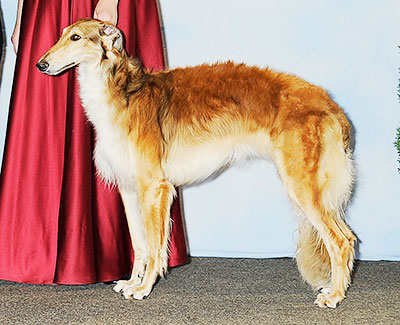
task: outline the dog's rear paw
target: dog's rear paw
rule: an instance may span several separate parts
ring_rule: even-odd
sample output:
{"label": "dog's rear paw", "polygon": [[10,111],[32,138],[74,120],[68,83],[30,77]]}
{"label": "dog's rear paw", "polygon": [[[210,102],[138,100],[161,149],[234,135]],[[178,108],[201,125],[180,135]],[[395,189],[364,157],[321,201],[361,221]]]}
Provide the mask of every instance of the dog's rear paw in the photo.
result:
{"label": "dog's rear paw", "polygon": [[323,308],[329,307],[330,308],[336,308],[339,303],[345,298],[342,294],[330,294],[330,290],[329,288],[325,288],[320,291],[322,292],[317,295],[317,299],[313,302],[320,307]]}
{"label": "dog's rear paw", "polygon": [[144,290],[144,288],[140,286],[140,283],[138,283],[128,280],[119,280],[113,289],[115,292],[122,293],[126,300],[127,299],[134,299],[141,300],[145,297],[150,293],[150,291]]}

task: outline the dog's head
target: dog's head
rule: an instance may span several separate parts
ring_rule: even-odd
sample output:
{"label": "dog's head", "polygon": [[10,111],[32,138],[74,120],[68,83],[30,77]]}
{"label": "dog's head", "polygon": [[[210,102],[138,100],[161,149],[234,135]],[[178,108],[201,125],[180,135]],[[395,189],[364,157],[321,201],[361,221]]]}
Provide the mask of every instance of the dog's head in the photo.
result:
{"label": "dog's head", "polygon": [[104,60],[123,51],[123,37],[121,31],[111,24],[94,19],[82,19],[64,29],[61,37],[58,42],[45,53],[36,65],[41,72],[51,75],[56,75],[70,68],[83,63],[98,64]]}

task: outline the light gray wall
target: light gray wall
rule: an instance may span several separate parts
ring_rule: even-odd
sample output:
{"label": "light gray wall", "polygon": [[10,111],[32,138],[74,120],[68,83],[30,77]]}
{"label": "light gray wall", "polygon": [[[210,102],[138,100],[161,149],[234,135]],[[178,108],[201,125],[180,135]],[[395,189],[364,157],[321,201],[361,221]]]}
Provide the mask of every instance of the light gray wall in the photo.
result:
{"label": "light gray wall", "polygon": [[[396,150],[393,145],[396,127],[400,126],[400,109],[397,97],[398,70],[400,66],[398,17],[400,2],[396,0],[331,1],[311,0],[296,1],[256,0],[243,1],[233,0],[205,0],[201,1],[161,0],[170,63],[171,67],[193,65],[209,62],[232,60],[293,73],[325,88],[344,109],[354,125],[356,132],[355,158],[358,168],[358,186],[348,212],[349,223],[360,240],[360,259],[400,259],[400,210],[399,200],[400,176],[397,172]],[[231,168],[215,180],[183,189],[184,205],[191,254],[195,256],[225,256],[260,257],[293,256],[295,236],[295,218],[273,166],[265,161],[254,161],[248,164]],[[0,96],[0,149],[3,145],[8,101],[14,58],[9,45]],[[11,33],[16,4],[14,0],[1,1],[9,39]]]}

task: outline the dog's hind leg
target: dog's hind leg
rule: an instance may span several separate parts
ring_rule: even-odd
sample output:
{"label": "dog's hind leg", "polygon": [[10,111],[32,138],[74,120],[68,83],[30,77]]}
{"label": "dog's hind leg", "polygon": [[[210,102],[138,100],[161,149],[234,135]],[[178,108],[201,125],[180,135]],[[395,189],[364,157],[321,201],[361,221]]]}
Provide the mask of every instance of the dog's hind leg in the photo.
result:
{"label": "dog's hind leg", "polygon": [[[150,294],[154,284],[159,276],[164,276],[168,266],[168,247],[170,231],[170,209],[175,193],[175,189],[173,185],[164,179],[160,178],[151,178],[147,177],[138,179],[137,185],[138,191],[138,198],[140,203],[144,228],[144,234],[147,254],[146,263],[146,267],[143,279],[139,285],[131,284],[122,288],[125,298],[129,298],[142,299]],[[146,176],[151,175],[146,173]]]}
{"label": "dog's hind leg", "polygon": [[115,292],[126,292],[130,287],[140,285],[144,276],[147,260],[147,250],[144,227],[143,221],[138,201],[137,192],[132,189],[127,190],[119,187],[119,191],[124,205],[131,241],[132,246],[134,253],[134,263],[130,280],[120,280],[114,288]]}
{"label": "dog's hind leg", "polygon": [[288,127],[274,139],[274,144],[278,150],[274,151],[275,160],[282,179],[292,200],[300,209],[305,219],[301,221],[299,232],[299,243],[297,252],[299,269],[304,279],[317,289],[323,287],[315,302],[321,307],[329,307],[334,308],[344,299],[346,290],[350,282],[350,276],[353,264],[355,237],[342,218],[344,214],[343,210],[350,194],[353,180],[353,170],[351,160],[346,153],[343,143],[340,123],[335,119],[328,118],[322,114],[310,114],[302,120],[301,126],[297,125],[292,128]]}
{"label": "dog's hind leg", "polygon": [[[346,290],[350,282],[350,276],[353,265],[354,255],[354,245],[355,237],[341,218],[338,211],[322,211],[317,209],[313,206],[304,206],[303,208],[307,218],[317,231],[322,243],[316,245],[314,254],[304,259],[304,255],[298,259],[299,269],[305,279],[311,282],[311,285],[317,285],[316,289],[320,288],[321,292],[318,296],[315,302],[319,307],[327,307],[334,308],[344,299]],[[323,280],[328,280],[327,275],[330,274],[330,283],[324,284]],[[299,241],[298,250],[304,249],[304,245]],[[330,273],[327,273],[327,268],[330,261]],[[300,240],[310,240],[306,238],[300,238]],[[311,261],[311,257],[315,257],[315,261]],[[312,282],[314,280],[319,280],[322,282]],[[318,274],[313,274],[313,272],[322,272]],[[299,251],[298,256],[303,255]],[[322,264],[317,267],[318,263]]]}
{"label": "dog's hind leg", "polygon": [[330,258],[323,241],[318,232],[302,213],[299,215],[298,240],[296,255],[296,261],[300,272],[304,280],[310,284],[316,291],[330,286],[331,270]]}

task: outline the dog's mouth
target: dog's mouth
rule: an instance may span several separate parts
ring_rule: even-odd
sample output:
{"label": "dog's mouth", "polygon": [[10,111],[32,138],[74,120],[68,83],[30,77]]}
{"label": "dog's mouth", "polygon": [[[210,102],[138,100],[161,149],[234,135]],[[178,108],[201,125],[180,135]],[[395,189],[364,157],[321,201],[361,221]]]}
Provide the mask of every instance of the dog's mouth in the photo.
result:
{"label": "dog's mouth", "polygon": [[62,73],[62,72],[75,66],[77,64],[74,62],[68,64],[63,67],[56,70],[53,70],[48,62],[44,60],[40,60],[36,65],[36,66],[40,72],[50,75],[56,75]]}

